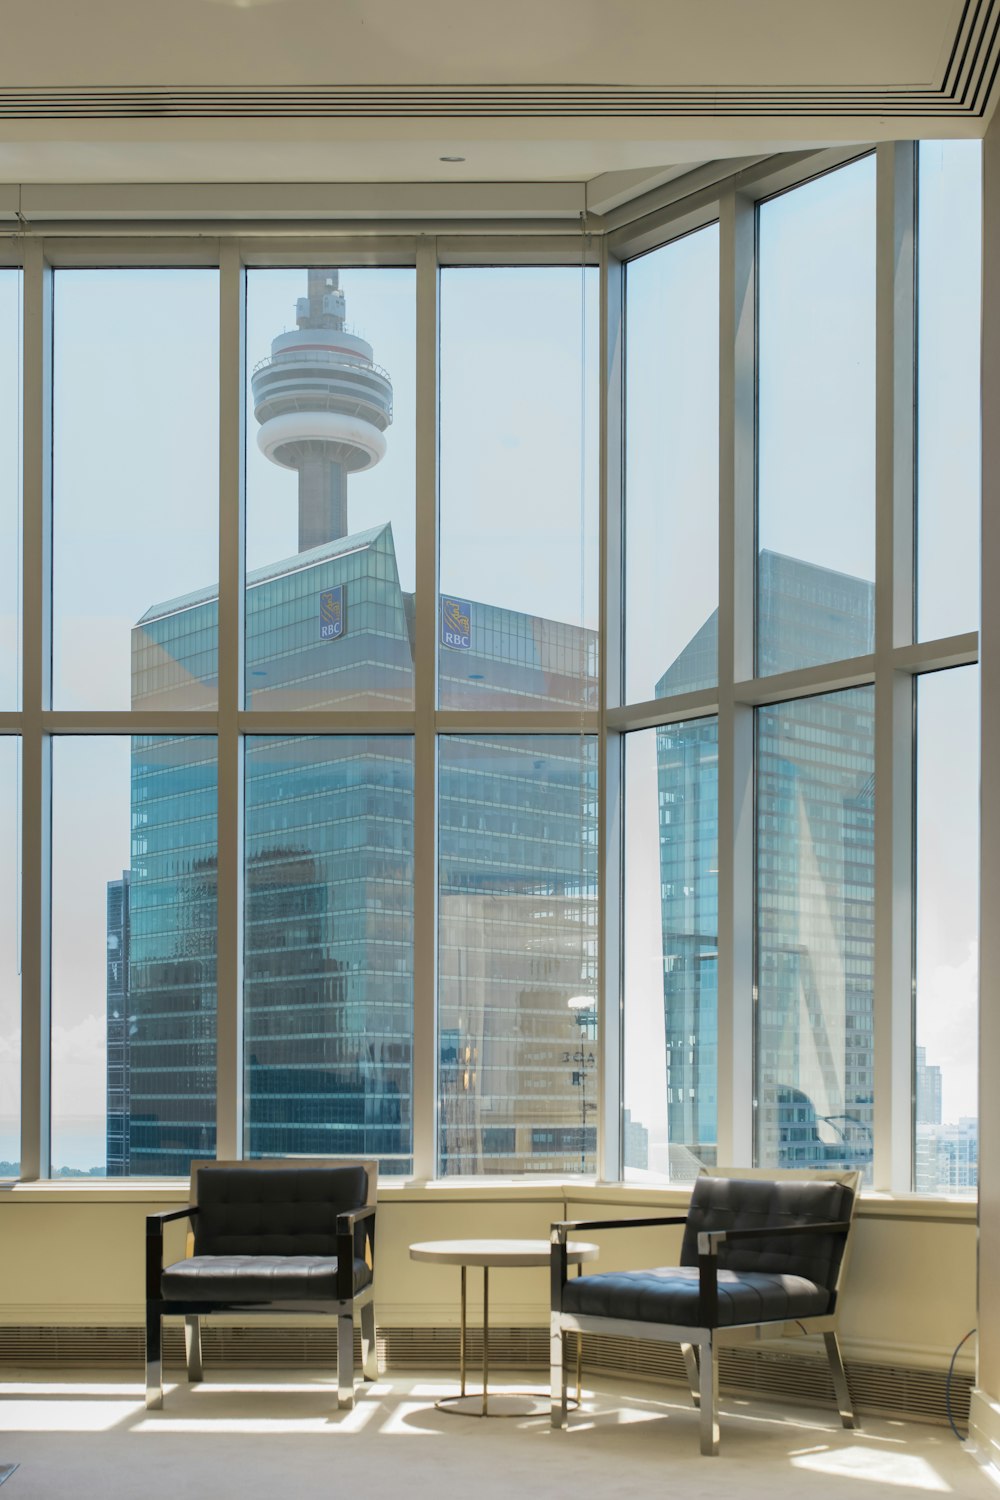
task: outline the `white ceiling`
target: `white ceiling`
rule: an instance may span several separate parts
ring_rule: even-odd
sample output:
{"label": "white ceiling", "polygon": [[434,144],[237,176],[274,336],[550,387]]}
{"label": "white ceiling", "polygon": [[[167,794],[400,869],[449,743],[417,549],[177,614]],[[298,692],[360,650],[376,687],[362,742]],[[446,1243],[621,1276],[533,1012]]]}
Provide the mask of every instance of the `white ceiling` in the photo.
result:
{"label": "white ceiling", "polygon": [[991,108],[1000,0],[421,0],[62,0],[4,0],[0,62],[0,183],[239,183],[590,182],[597,193],[638,192],[707,159],[809,145],[911,136],[981,135]]}

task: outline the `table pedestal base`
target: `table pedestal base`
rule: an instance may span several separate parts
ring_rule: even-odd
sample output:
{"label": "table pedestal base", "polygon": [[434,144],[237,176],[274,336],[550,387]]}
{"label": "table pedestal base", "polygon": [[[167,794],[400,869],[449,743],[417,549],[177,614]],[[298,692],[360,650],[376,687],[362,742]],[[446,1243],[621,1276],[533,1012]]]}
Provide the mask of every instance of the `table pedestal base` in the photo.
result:
{"label": "table pedestal base", "polygon": [[[483,1346],[482,1387],[481,1392],[468,1392],[466,1388],[467,1272],[467,1266],[461,1265],[460,1374],[460,1393],[441,1398],[434,1403],[436,1409],[446,1413],[479,1418],[515,1418],[545,1414],[551,1399],[549,1391],[489,1391],[489,1266],[483,1266]],[[581,1405],[582,1343],[578,1334],[577,1344],[576,1396],[567,1396],[567,1406],[575,1410]],[[519,1409],[509,1410],[498,1409],[497,1403],[518,1403]]]}
{"label": "table pedestal base", "polygon": [[[548,1415],[551,1400],[549,1392],[541,1390],[494,1390],[488,1392],[488,1401],[485,1411],[482,1393],[476,1392],[446,1396],[434,1401],[435,1408],[445,1413],[475,1418],[502,1419],[522,1418]],[[581,1401],[578,1397],[567,1397],[567,1406],[571,1409],[577,1409]]]}

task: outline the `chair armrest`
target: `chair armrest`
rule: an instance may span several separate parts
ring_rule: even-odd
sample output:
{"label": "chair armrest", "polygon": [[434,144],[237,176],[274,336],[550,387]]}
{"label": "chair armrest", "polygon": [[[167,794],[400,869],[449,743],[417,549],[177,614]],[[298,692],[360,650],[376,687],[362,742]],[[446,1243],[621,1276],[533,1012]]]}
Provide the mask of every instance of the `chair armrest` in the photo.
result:
{"label": "chair armrest", "polygon": [[847,1233],[851,1226],[850,1221],[837,1221],[784,1226],[768,1225],[736,1230],[700,1231],[697,1236],[699,1280],[699,1323],[701,1327],[712,1328],[718,1327],[718,1246],[728,1240],[749,1239],[767,1236],[816,1233]]}
{"label": "chair armrest", "polygon": [[199,1211],[197,1205],[188,1205],[178,1209],[158,1212],[146,1216],[147,1234],[156,1232],[151,1226],[157,1225],[161,1226],[170,1221],[194,1217]]}
{"label": "chair armrest", "polygon": [[365,1224],[365,1243],[371,1248],[371,1267],[373,1278],[375,1267],[375,1217],[377,1204],[371,1204],[336,1216],[335,1227],[337,1258],[336,1287],[338,1300],[348,1301],[354,1297],[355,1230],[359,1224]]}
{"label": "chair armrest", "polygon": [[686,1224],[687,1220],[686,1216],[672,1216],[668,1217],[631,1218],[604,1220],[590,1220],[558,1221],[551,1225],[551,1244],[565,1243],[571,1233],[582,1231]]}
{"label": "chair armrest", "polygon": [[697,1235],[699,1256],[715,1254],[718,1245],[729,1240],[746,1239],[767,1236],[818,1233],[847,1233],[851,1227],[851,1221],[831,1221],[789,1225],[768,1225],[732,1230],[702,1231]]}
{"label": "chair armrest", "polygon": [[181,1208],[146,1215],[146,1300],[160,1300],[163,1251],[163,1226],[169,1222],[186,1218],[194,1218],[198,1212],[198,1206],[189,1204]]}
{"label": "chair armrest", "polygon": [[677,1225],[684,1225],[687,1221],[686,1216],[669,1216],[630,1219],[557,1221],[551,1225],[550,1238],[551,1247],[550,1282],[551,1310],[555,1313],[561,1311],[563,1290],[568,1279],[568,1259],[567,1242],[571,1233],[583,1231]]}
{"label": "chair armrest", "polygon": [[359,1209],[337,1215],[335,1231],[338,1235],[352,1232],[354,1228],[358,1223],[373,1217],[376,1212],[377,1204],[371,1204]]}

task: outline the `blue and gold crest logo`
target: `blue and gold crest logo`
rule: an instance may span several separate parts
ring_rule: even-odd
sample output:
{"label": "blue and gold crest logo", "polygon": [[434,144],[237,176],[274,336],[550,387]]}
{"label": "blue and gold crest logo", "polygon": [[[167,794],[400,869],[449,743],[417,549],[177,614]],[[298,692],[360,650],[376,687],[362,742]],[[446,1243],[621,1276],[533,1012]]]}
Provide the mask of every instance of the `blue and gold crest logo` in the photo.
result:
{"label": "blue and gold crest logo", "polygon": [[468,602],[451,598],[441,597],[441,644],[449,648],[467,650],[471,648],[471,610]]}
{"label": "blue and gold crest logo", "polygon": [[344,586],[338,585],[320,593],[319,620],[321,640],[335,640],[343,635],[345,627]]}

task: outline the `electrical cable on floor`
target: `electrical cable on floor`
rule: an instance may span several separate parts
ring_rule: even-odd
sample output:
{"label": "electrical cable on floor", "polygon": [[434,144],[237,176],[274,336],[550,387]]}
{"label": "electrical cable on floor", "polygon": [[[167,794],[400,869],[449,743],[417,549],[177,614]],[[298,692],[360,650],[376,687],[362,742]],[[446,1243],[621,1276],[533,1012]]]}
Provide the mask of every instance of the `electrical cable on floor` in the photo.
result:
{"label": "electrical cable on floor", "polygon": [[960,1433],[953,1418],[951,1403],[951,1386],[956,1359],[964,1344],[976,1333],[977,1329],[973,1328],[961,1339],[952,1354],[946,1379],[945,1394],[945,1402],[947,1418],[952,1430],[959,1441],[963,1442],[967,1441],[967,1436]]}

